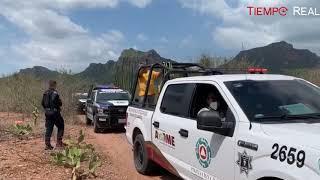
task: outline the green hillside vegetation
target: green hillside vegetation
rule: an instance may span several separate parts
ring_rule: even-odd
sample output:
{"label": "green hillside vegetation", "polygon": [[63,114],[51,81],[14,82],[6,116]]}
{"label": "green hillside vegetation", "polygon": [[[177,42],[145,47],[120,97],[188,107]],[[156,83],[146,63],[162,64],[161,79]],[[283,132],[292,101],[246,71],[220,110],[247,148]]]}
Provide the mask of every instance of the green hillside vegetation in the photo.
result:
{"label": "green hillside vegetation", "polygon": [[273,43],[263,47],[259,47],[243,51],[240,52],[233,60],[226,64],[227,67],[233,67],[241,65],[249,66],[262,67],[267,68],[273,73],[284,73],[288,70],[301,69],[308,69],[316,67],[320,67],[320,58],[314,53],[308,50],[304,49],[295,49],[292,44],[282,41],[280,42]]}
{"label": "green hillside vegetation", "polygon": [[[29,117],[33,114],[31,113],[36,110],[40,112],[42,111],[41,102],[42,96],[44,92],[47,88],[47,82],[40,78],[35,76],[36,75],[20,74],[17,73],[10,76],[4,77],[0,79],[0,112],[12,112],[21,113],[25,117]],[[60,72],[59,75],[55,76],[55,79],[58,83],[58,90],[63,101],[63,106],[62,113],[66,116],[71,116],[75,115],[76,105],[75,107],[76,100],[73,95],[78,92],[85,91],[89,88],[88,84],[89,82],[76,77],[71,75],[66,72]]]}
{"label": "green hillside vegetation", "polygon": [[319,86],[320,86],[320,68],[313,68],[311,69],[300,69],[286,70],[285,69],[284,74],[290,75],[292,76],[299,77],[303,79],[307,80]]}
{"label": "green hillside vegetation", "polygon": [[[132,49],[128,49],[123,51],[117,61],[110,60],[105,63],[93,63],[81,73],[73,74],[69,71],[64,70],[58,71],[52,71],[46,68],[37,66],[37,67],[25,69],[12,75],[0,78],[0,111],[17,112],[22,113],[26,116],[30,116],[35,109],[41,110],[40,102],[44,91],[47,87],[47,81],[54,78],[58,83],[58,89],[64,102],[63,111],[64,116],[71,116],[75,114],[75,99],[73,94],[80,92],[87,92],[91,84],[107,84],[112,83],[124,89],[131,91],[134,84],[138,67],[140,63],[146,63],[150,64],[154,63],[171,62],[175,61],[167,59],[160,56],[156,51],[152,50],[145,52],[139,51]],[[307,50],[297,50],[287,43],[281,42],[277,44],[273,44],[263,47],[240,52],[234,59],[209,56],[204,54],[196,61],[206,67],[215,68],[235,68],[262,67],[266,67],[273,73],[278,73],[296,76],[310,81],[320,86],[320,70],[318,61],[319,57]],[[293,65],[284,66],[287,63],[280,62],[276,62],[272,59],[278,54],[279,58],[275,58],[279,61],[284,58],[283,62],[294,62]],[[306,59],[298,59],[294,54]],[[270,52],[270,49],[275,49],[274,52]],[[275,68],[278,65],[283,68]],[[266,58],[262,58],[263,54]]]}
{"label": "green hillside vegetation", "polygon": [[225,57],[216,57],[206,54],[202,54],[198,60],[197,60],[199,64],[203,66],[203,67],[210,68],[217,68],[222,66],[228,62],[232,60],[232,59]]}
{"label": "green hillside vegetation", "polygon": [[114,81],[114,69],[116,65],[116,62],[111,60],[106,63],[107,64],[97,63],[91,63],[88,68],[87,68],[82,72],[74,75],[75,77],[99,84],[104,84],[113,83]]}
{"label": "green hillside vegetation", "polygon": [[122,58],[126,58],[141,59],[144,55],[145,53],[141,51],[135,50],[131,48],[129,49],[122,50],[124,51],[122,52],[120,57]]}
{"label": "green hillside vegetation", "polygon": [[[79,79],[79,80],[88,82],[88,84],[108,84],[112,83],[122,88],[130,91],[136,76],[136,72],[138,68],[140,63],[147,64],[159,63],[166,62],[175,62],[171,60],[161,57],[155,50],[151,50],[146,52],[135,50],[131,48],[123,51],[117,61],[109,60],[105,64],[101,63],[91,63],[85,70],[81,72],[76,74],[72,74],[71,72],[67,73],[70,78]],[[31,75],[39,79],[46,81],[50,79],[56,79],[61,73],[56,71],[52,71],[44,67],[36,66],[36,67],[20,70],[19,75]]]}
{"label": "green hillside vegetation", "polygon": [[76,100],[73,94],[80,92],[87,92],[92,84],[108,84],[112,83],[122,88],[130,91],[133,85],[139,63],[151,63],[171,61],[171,60],[163,58],[153,50],[146,52],[138,51],[131,49],[123,51],[117,62],[111,60],[104,64],[100,63],[97,64],[93,63],[81,73],[74,74],[70,71],[64,70],[56,71],[52,71],[44,67],[38,66],[21,70],[17,73],[0,78],[0,111],[5,112],[14,112],[21,113],[25,116],[31,116],[34,110],[42,111],[41,100],[43,93],[47,88],[47,83],[49,79],[55,79],[58,83],[58,90],[63,100],[63,109],[62,113],[66,116],[73,116],[76,112]]}

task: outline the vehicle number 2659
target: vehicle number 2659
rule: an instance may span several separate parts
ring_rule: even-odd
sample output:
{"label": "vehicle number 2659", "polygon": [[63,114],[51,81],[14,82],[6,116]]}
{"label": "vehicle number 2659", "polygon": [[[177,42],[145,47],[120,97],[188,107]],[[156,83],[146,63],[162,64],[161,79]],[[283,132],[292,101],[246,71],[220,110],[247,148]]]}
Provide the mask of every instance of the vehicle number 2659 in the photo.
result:
{"label": "vehicle number 2659", "polygon": [[271,155],[271,158],[275,160],[279,160],[278,159],[282,162],[286,162],[285,161],[290,165],[294,164],[295,163],[298,168],[302,168],[304,166],[306,154],[305,155],[305,151],[301,150],[297,152],[297,149],[291,147],[289,148],[286,146],[285,145],[280,147],[279,144],[275,143],[272,147],[273,151]]}

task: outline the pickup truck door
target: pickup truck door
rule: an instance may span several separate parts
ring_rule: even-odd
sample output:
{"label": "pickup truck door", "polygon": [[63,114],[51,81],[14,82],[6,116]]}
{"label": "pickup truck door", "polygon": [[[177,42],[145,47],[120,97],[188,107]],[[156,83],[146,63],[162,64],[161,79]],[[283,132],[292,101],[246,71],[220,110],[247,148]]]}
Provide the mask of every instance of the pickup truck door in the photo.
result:
{"label": "pickup truck door", "polygon": [[183,141],[185,149],[183,153],[178,153],[179,159],[181,159],[186,168],[189,172],[188,176],[192,179],[207,179],[231,180],[235,179],[234,175],[236,163],[235,154],[235,138],[221,135],[211,132],[197,129],[196,117],[198,113],[197,108],[194,110],[193,107],[203,103],[199,101],[206,101],[207,92],[204,93],[202,87],[210,88],[209,92],[215,92],[225,106],[226,110],[226,114],[225,121],[235,121],[235,118],[231,109],[224,94],[218,85],[211,82],[198,84],[193,97],[193,101],[191,111],[195,111],[197,112],[190,112],[191,119],[190,119],[184,123],[179,124],[181,128],[187,130],[189,133],[187,138],[180,136],[179,140]]}
{"label": "pickup truck door", "polygon": [[[165,155],[165,156],[177,170],[182,177],[186,179],[231,180],[235,179],[234,175],[236,163],[235,154],[235,141],[233,137],[228,137],[207,131],[198,130],[196,119],[191,114],[193,104],[196,94],[205,94],[198,91],[198,84],[187,84],[188,87],[194,89],[182,91],[184,100],[183,102],[177,101],[177,93],[171,93],[174,95],[167,97],[165,93],[159,112],[154,117],[159,118],[160,126],[158,130],[158,134],[164,133],[164,140],[161,138],[155,138],[154,141]],[[181,111],[174,112],[163,109],[170,104],[169,108],[176,107]],[[223,97],[221,90],[217,85],[207,84],[207,85],[217,89]],[[174,138],[174,146],[170,145],[167,136]],[[226,118],[234,118],[234,116],[232,115]],[[170,85],[167,91],[170,91]],[[229,112],[233,113],[229,108]],[[164,102],[168,100],[170,102]]]}
{"label": "pickup truck door", "polygon": [[96,91],[94,90],[95,91],[91,91],[91,92],[88,96],[88,97],[86,105],[86,114],[89,119],[93,120],[94,110],[94,109],[93,105],[95,101]]}
{"label": "pickup truck door", "polygon": [[184,139],[179,135],[179,131],[181,127],[181,123],[185,122],[185,118],[183,116],[187,115],[189,108],[189,104],[191,104],[191,98],[190,94],[192,94],[195,88],[195,84],[174,84],[163,88],[164,90],[160,96],[158,103],[153,116],[152,123],[152,141],[158,150],[160,154],[158,157],[158,164],[160,160],[160,165],[164,167],[173,173],[182,177],[187,178],[183,175],[186,174],[185,169],[181,164],[181,160],[178,154],[184,151],[186,146],[185,142],[180,139]]}

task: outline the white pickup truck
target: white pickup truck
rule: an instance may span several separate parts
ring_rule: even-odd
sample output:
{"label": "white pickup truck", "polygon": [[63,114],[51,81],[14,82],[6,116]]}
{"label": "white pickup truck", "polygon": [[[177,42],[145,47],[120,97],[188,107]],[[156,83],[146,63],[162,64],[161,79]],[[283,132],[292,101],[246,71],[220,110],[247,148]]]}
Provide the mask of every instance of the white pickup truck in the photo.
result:
{"label": "white pickup truck", "polygon": [[[253,74],[233,74],[231,75],[212,75],[178,78],[166,81],[161,89],[157,102],[154,106],[146,104],[146,100],[139,102],[134,100],[127,110],[126,138],[133,148],[134,162],[136,169],[139,173],[146,174],[151,173],[156,163],[182,179],[229,180],[320,180],[320,88],[311,83],[299,78],[281,75]],[[207,99],[214,94],[215,106],[211,109]],[[203,107],[208,110],[202,111]]]}

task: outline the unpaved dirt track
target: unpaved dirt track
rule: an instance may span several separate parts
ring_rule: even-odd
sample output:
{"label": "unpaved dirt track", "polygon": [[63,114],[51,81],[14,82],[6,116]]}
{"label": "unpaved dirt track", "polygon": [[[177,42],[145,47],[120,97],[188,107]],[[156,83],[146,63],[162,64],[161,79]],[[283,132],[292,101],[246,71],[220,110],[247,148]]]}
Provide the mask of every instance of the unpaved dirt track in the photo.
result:
{"label": "unpaved dirt track", "polygon": [[[121,179],[140,180],[148,180],[152,179],[153,180],[157,179],[168,180],[175,180],[179,179],[165,170],[161,168],[156,168],[154,173],[150,176],[145,176],[138,173],[135,169],[133,161],[133,154],[131,148],[126,139],[125,135],[125,131],[111,131],[104,133],[98,134],[94,133],[92,128],[86,130],[86,133],[89,135],[91,143],[95,145],[100,152],[102,152],[110,158],[111,163],[117,174],[121,174]],[[98,170],[103,172],[103,169]],[[109,180],[110,178],[105,177]]]}
{"label": "unpaved dirt track", "polygon": [[[68,180],[71,176],[71,169],[55,165],[52,161],[51,153],[55,151],[45,151],[44,148],[43,136],[44,132],[44,121],[39,122],[40,124],[36,126],[31,136],[20,139],[12,135],[7,128],[17,120],[21,120],[19,115],[11,113],[10,117],[7,113],[0,113],[0,180],[48,180]],[[74,123],[66,123],[65,138],[70,137],[78,137],[79,130],[84,130],[85,134],[85,141],[93,145],[94,146],[102,161],[102,165],[96,172],[96,180],[174,180],[178,178],[161,168],[155,169],[155,173],[150,176],[144,176],[136,172],[133,162],[133,154],[130,146],[127,142],[124,131],[120,132],[111,131],[101,134],[96,134],[93,132],[93,128],[85,125],[83,116],[77,116]],[[52,144],[55,145],[56,127],[52,139]]]}

